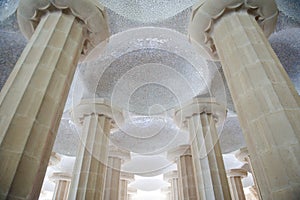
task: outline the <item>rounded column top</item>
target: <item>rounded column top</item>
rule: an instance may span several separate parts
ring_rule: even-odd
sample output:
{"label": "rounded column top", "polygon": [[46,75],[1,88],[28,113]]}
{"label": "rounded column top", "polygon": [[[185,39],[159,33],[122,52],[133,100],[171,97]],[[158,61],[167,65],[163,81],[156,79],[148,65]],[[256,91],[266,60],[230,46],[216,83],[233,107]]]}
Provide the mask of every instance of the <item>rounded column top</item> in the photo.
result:
{"label": "rounded column top", "polygon": [[129,194],[136,194],[137,193],[137,189],[132,187],[128,187],[127,192]]}
{"label": "rounded column top", "polygon": [[61,156],[55,152],[51,152],[50,161],[49,159],[49,164],[47,165],[52,166],[57,165],[61,160]]}
{"label": "rounded column top", "polygon": [[131,159],[130,154],[130,152],[125,150],[120,149],[113,145],[111,145],[110,144],[109,149],[108,157],[117,158],[121,159],[122,163],[123,163]]}
{"label": "rounded column top", "polygon": [[178,178],[178,172],[175,170],[168,172],[163,175],[164,180],[170,182],[171,182],[172,179],[174,179]]}
{"label": "rounded column top", "polygon": [[247,148],[245,147],[240,149],[235,153],[235,157],[241,162],[247,163],[248,161],[249,153]]}
{"label": "rounded column top", "polygon": [[83,48],[85,53],[89,52],[95,46],[109,37],[109,31],[108,27],[106,14],[103,6],[94,0],[30,0],[20,0],[19,5],[17,12],[18,23],[21,31],[25,37],[29,39],[32,35],[38,24],[42,16],[48,12],[51,12],[54,8],[58,10],[70,10],[73,15],[82,21],[85,25],[87,30],[86,32],[87,42]]}
{"label": "rounded column top", "polygon": [[82,124],[85,117],[93,114],[102,115],[103,115],[111,119],[112,119],[112,126],[116,128],[117,124],[122,124],[124,121],[123,115],[120,109],[113,106],[106,100],[102,98],[98,98],[96,99],[85,99],[81,100],[80,104],[73,109],[71,111],[71,115],[76,124]]}
{"label": "rounded column top", "polygon": [[72,174],[65,172],[54,172],[49,178],[50,180],[55,181],[60,181],[64,180],[67,181],[71,181],[72,175]]}
{"label": "rounded column top", "polygon": [[172,149],[167,152],[167,157],[170,161],[174,161],[178,159],[181,156],[189,155],[190,157],[191,153],[190,145],[181,145],[177,147]]}
{"label": "rounded column top", "polygon": [[216,121],[216,126],[222,125],[225,120],[227,113],[226,107],[224,105],[217,103],[215,99],[213,98],[193,98],[193,100],[184,105],[179,109],[175,111],[175,121],[179,127],[187,127],[187,120],[193,116],[193,115],[205,113],[213,115]]}
{"label": "rounded column top", "polygon": [[227,177],[240,177],[242,178],[247,177],[247,171],[244,169],[231,169],[227,171]]}
{"label": "rounded column top", "polygon": [[190,41],[194,44],[199,51],[201,55],[208,59],[213,60],[218,60],[218,57],[213,39],[211,35],[213,28],[214,24],[224,15],[229,12],[234,12],[240,10],[246,10],[249,14],[254,16],[256,20],[263,30],[266,36],[268,36],[274,31],[276,24],[277,19],[278,11],[276,4],[274,0],[244,1],[246,0],[228,0],[224,1],[216,0],[201,0],[196,4],[194,5],[191,18],[188,29],[188,33]]}
{"label": "rounded column top", "polygon": [[120,176],[120,180],[125,180],[131,182],[135,180],[134,178],[134,174],[126,172],[121,171]]}

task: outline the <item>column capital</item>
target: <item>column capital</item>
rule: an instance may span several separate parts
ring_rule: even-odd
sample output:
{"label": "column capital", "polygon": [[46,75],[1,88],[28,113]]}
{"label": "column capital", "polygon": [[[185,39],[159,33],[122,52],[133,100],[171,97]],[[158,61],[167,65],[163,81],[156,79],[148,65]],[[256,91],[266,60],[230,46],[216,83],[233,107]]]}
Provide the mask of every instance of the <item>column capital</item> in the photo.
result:
{"label": "column capital", "polygon": [[120,180],[125,180],[131,182],[135,180],[134,178],[134,174],[126,172],[121,171],[120,176]]}
{"label": "column capital", "polygon": [[218,57],[213,39],[211,35],[213,31],[215,23],[223,16],[231,12],[239,11],[240,10],[244,10],[254,17],[263,30],[265,35],[268,36],[274,31],[276,24],[277,19],[278,11],[275,1],[273,0],[250,1],[240,0],[223,1],[215,0],[200,0],[193,8],[191,20],[189,24],[188,33],[190,41],[194,44],[201,54],[208,59],[214,60],[218,60]]}
{"label": "column capital", "polygon": [[227,170],[227,177],[239,177],[243,178],[247,177],[247,171],[244,169],[229,169],[231,170]]}
{"label": "column capital", "polygon": [[235,153],[235,157],[241,162],[247,163],[248,161],[249,153],[247,148],[245,147],[240,149]]}
{"label": "column capital", "polygon": [[113,145],[111,145],[110,144],[109,149],[108,157],[117,158],[121,159],[121,163],[123,163],[131,159],[130,154],[130,152],[125,150],[120,149]]}
{"label": "column capital", "polygon": [[60,181],[64,180],[67,181],[71,181],[72,176],[73,175],[67,172],[54,172],[53,174],[49,176],[49,179],[55,182],[56,181]]}
{"label": "column capital", "polygon": [[51,152],[51,154],[48,166],[53,166],[58,164],[61,160],[61,156],[55,152]]}
{"label": "column capital", "polygon": [[187,127],[187,120],[193,116],[194,115],[205,113],[213,115],[216,122],[216,127],[220,124],[222,125],[225,119],[227,112],[226,107],[220,103],[216,102],[215,98],[193,98],[192,101],[191,101],[184,105],[179,109],[175,111],[175,121],[179,127]]}
{"label": "column capital", "polygon": [[190,145],[186,144],[188,145],[181,145],[168,151],[167,153],[167,157],[170,161],[174,161],[178,159],[181,156],[187,155],[191,155],[191,152]]}
{"label": "column capital", "polygon": [[164,180],[168,182],[171,182],[172,179],[174,179],[178,178],[178,171],[177,170],[173,170],[173,171],[168,172],[163,175]]}
{"label": "column capital", "polygon": [[120,109],[116,107],[111,105],[108,101],[102,98],[98,98],[94,99],[85,99],[81,100],[80,104],[73,109],[71,111],[71,115],[76,124],[83,124],[83,123],[85,117],[93,114],[98,115],[103,115],[111,119],[112,119],[112,126],[115,127],[117,123],[118,124],[122,124],[124,121],[123,115]]}
{"label": "column capital", "polygon": [[106,14],[105,15],[104,7],[95,0],[74,0],[70,1],[60,0],[20,0],[18,9],[17,13],[18,23],[21,31],[25,37],[29,39],[32,35],[37,26],[40,21],[42,16],[50,12],[53,12],[59,10],[73,15],[81,21],[85,26],[85,31],[86,41],[84,44],[82,52],[85,54],[98,44],[103,41],[109,37],[109,33]]}
{"label": "column capital", "polygon": [[137,193],[137,189],[136,188],[128,187],[127,192],[129,194],[136,194]]}

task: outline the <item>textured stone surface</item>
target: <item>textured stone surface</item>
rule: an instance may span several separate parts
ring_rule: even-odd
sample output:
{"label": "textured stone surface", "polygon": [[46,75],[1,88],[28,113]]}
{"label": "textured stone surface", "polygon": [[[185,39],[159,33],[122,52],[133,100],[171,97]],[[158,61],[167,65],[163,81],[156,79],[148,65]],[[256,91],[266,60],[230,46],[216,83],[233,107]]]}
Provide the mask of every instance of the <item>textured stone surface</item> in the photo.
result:
{"label": "textured stone surface", "polygon": [[300,109],[299,111],[300,100],[298,94],[284,69],[256,21],[245,12],[233,12],[222,18],[216,26],[214,32],[214,38],[218,52],[220,56],[224,71],[237,111],[250,155],[253,167],[261,193],[263,199],[267,198],[280,199],[288,198],[296,200],[299,195],[300,182],[299,173],[299,139],[300,127],[298,122],[300,117]]}
{"label": "textured stone surface", "polygon": [[[2,189],[0,194],[2,198],[10,198],[14,197],[23,198],[37,198],[39,193],[50,156],[63,109],[64,103],[67,98],[67,91],[71,83],[72,79],[79,57],[81,49],[83,37],[83,30],[81,25],[76,21],[74,16],[70,15],[66,15],[60,12],[56,12],[45,15],[41,21],[37,30],[30,40],[18,61],[10,77],[0,95],[0,133],[0,138],[1,175],[0,183]],[[26,168],[27,173],[23,173]],[[64,27],[60,26],[64,23]]]}

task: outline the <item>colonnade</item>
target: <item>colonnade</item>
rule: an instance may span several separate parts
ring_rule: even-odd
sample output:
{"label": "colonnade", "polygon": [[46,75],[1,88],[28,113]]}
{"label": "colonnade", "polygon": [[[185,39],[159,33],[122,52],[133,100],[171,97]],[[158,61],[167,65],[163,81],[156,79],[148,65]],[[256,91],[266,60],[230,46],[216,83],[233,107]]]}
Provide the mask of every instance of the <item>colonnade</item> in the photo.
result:
{"label": "colonnade", "polygon": [[[297,199],[300,195],[300,124],[300,98],[289,78],[266,38],[274,29],[278,12],[274,0],[250,1],[237,0],[233,1],[206,0],[194,6],[189,27],[189,38],[198,48],[200,53],[208,59],[220,59],[246,141],[259,199]],[[69,90],[78,61],[82,58],[96,45],[109,37],[107,22],[103,7],[91,1],[50,1],[20,0],[18,12],[18,20],[22,33],[30,39],[0,94],[0,199],[38,199],[55,138]],[[235,198],[233,187],[240,191],[239,182],[235,181],[228,183],[218,140],[217,125],[225,116],[225,108],[213,99],[205,100],[196,98],[190,103],[176,111],[175,120],[180,127],[188,129],[191,137],[191,147],[184,147],[185,151],[177,155],[179,199],[228,199]],[[122,113],[103,99],[83,100],[73,113],[78,122],[82,124],[81,142],[70,187],[69,199],[104,199],[109,149],[108,137],[116,119],[122,118]],[[60,185],[61,190],[57,190],[57,195],[64,195],[63,188],[68,188],[65,183]]]}

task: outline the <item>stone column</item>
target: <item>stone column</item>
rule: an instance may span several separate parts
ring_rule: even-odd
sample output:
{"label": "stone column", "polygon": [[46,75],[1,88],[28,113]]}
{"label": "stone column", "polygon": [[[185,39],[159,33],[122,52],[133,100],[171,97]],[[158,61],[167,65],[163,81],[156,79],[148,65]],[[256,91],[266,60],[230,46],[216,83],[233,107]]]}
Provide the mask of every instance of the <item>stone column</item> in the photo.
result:
{"label": "stone column", "polygon": [[230,188],[230,192],[231,194],[232,200],[245,200],[245,196],[241,179],[247,176],[247,171],[243,169],[229,169],[231,170],[227,171],[227,175]]}
{"label": "stone column", "polygon": [[190,147],[189,145],[182,145],[177,148],[173,149],[168,152],[168,158],[171,160],[176,160],[177,162],[177,167],[179,174],[179,181],[182,188],[180,188],[182,193],[180,194],[182,195],[181,199],[184,200],[197,200],[197,189],[195,181],[195,176],[192,157]]}
{"label": "stone column", "polygon": [[261,200],[262,199],[260,194],[259,189],[257,185],[257,182],[256,177],[253,170],[249,154],[248,149],[245,147],[240,149],[235,153],[235,156],[238,160],[242,162],[247,163],[250,169],[250,171],[252,175],[254,183],[254,187],[252,187],[252,191],[256,194],[257,198]]}
{"label": "stone column", "polygon": [[197,173],[195,178],[198,189],[199,198],[204,199],[231,199],[222,154],[219,143],[219,136],[217,130],[217,126],[221,126],[224,121],[226,113],[225,107],[215,102],[215,100],[211,98],[195,98],[193,101],[183,106],[180,110],[176,111],[175,116],[176,122],[182,127],[188,127],[191,142],[194,168]]}
{"label": "stone column", "polygon": [[104,199],[107,200],[118,200],[119,198],[119,193],[120,187],[119,189],[121,164],[130,159],[130,152],[118,149],[118,148],[114,146],[110,146],[108,158],[106,174],[106,178],[104,195]]}
{"label": "stone column", "polygon": [[128,196],[128,200],[134,200],[134,198],[137,193],[137,189],[129,187],[128,188],[127,192]]}
{"label": "stone column", "polygon": [[[63,1],[54,1],[58,4],[51,5],[50,0],[21,0],[18,9],[18,20],[21,31],[30,39],[1,92],[0,99],[0,199],[38,199],[60,120],[79,57],[82,51],[91,43],[86,41],[101,41],[108,36],[107,26],[101,9],[90,1],[77,1],[73,3],[68,1],[68,5],[64,5]],[[87,7],[91,12],[86,13]],[[58,8],[70,8],[62,10]]]}
{"label": "stone column", "polygon": [[165,196],[165,198],[163,199],[168,200],[172,200],[173,199],[172,196],[171,191],[171,187],[165,187],[161,189],[161,194],[162,192]]}
{"label": "stone column", "polygon": [[171,185],[171,199],[174,200],[180,200],[180,198],[178,197],[180,197],[179,193],[180,189],[178,183],[178,172],[176,171],[173,171],[169,172],[165,174],[164,175],[164,180],[169,182]]}
{"label": "stone column", "polygon": [[71,179],[71,174],[64,172],[54,172],[49,178],[54,181],[56,185],[55,186],[54,194],[53,196],[53,200],[67,200],[68,198],[69,191],[70,187]]}
{"label": "stone column", "polygon": [[120,177],[120,181],[119,185],[120,183],[119,190],[119,200],[128,200],[128,184],[134,180],[134,175],[130,173],[122,172],[121,171]]}
{"label": "stone column", "polygon": [[95,99],[93,100],[82,100],[80,104],[73,112],[73,117],[76,122],[83,125],[82,134],[80,138],[81,142],[79,148],[76,159],[69,198],[71,200],[82,200],[87,199],[91,200],[96,199],[104,199],[104,192],[106,171],[106,167],[108,159],[108,140],[113,121],[118,115],[121,119],[121,113],[114,109],[103,99]]}
{"label": "stone column", "polygon": [[236,109],[251,158],[252,165],[261,194],[262,199],[299,199],[300,193],[300,122],[300,97],[266,38],[274,29],[278,12],[274,0],[254,1],[223,1],[211,0],[203,2],[197,6],[193,12],[189,30],[191,41],[195,42],[210,50],[211,54],[219,56],[223,69]]}

